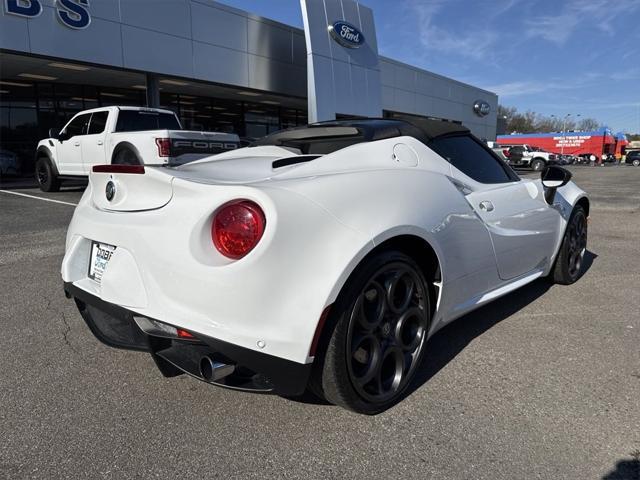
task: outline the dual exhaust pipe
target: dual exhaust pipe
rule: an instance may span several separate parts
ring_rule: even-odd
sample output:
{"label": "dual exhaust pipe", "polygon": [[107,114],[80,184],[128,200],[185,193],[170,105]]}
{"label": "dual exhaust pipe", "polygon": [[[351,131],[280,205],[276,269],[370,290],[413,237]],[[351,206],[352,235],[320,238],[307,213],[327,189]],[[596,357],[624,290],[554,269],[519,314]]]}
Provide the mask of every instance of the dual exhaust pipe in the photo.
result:
{"label": "dual exhaust pipe", "polygon": [[235,365],[222,363],[215,360],[209,356],[206,355],[200,358],[200,375],[208,382],[216,382],[221,380],[231,374],[235,371]]}

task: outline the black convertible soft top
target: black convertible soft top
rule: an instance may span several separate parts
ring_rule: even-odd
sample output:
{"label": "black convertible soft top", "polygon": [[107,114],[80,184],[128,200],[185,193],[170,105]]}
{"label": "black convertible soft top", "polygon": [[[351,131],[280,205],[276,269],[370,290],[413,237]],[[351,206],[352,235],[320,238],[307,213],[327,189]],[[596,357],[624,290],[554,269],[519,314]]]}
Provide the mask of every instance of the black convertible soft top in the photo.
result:
{"label": "black convertible soft top", "polygon": [[254,142],[251,146],[263,146],[268,145],[285,146],[297,148],[304,154],[328,154],[354,144],[403,136],[411,136],[427,144],[433,139],[448,135],[470,135],[469,129],[457,123],[441,120],[415,117],[409,120],[375,118],[371,119],[351,119],[322,122],[275,132]]}

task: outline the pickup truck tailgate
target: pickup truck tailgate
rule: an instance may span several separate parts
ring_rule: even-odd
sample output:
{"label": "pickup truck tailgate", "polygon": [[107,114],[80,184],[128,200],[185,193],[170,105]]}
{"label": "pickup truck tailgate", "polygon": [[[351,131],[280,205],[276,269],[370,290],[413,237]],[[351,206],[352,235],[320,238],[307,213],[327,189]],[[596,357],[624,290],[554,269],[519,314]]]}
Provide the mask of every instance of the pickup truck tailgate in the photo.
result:
{"label": "pickup truck tailgate", "polygon": [[205,132],[187,131],[184,130],[180,131],[169,131],[170,150],[169,153],[171,159],[169,163],[176,165],[183,164],[209,156],[236,149],[240,147],[238,136],[234,134],[214,132]]}

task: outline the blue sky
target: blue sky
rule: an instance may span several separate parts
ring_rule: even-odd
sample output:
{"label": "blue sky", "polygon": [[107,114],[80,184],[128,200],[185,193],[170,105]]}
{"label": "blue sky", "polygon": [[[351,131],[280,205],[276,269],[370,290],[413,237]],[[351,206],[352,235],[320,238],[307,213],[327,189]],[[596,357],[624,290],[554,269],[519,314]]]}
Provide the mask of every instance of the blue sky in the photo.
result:
{"label": "blue sky", "polygon": [[[496,92],[502,104],[549,115],[579,114],[583,117],[593,117],[617,131],[640,132],[640,0],[362,0],[363,4],[374,9],[380,54]],[[288,24],[302,27],[299,0],[222,0],[222,2]]]}

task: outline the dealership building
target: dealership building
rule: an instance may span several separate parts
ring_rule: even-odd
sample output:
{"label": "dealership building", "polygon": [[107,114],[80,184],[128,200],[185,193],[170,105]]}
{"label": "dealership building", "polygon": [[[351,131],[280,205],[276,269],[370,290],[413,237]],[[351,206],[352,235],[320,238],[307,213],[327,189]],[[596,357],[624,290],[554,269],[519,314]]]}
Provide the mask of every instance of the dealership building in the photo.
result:
{"label": "dealership building", "polygon": [[[160,106],[175,111],[186,129],[234,132],[246,138],[257,138],[274,131],[315,121],[352,116],[380,116],[389,117],[422,116],[461,122],[480,138],[495,139],[497,98],[494,93],[378,55],[377,39],[371,10],[350,0],[302,0],[304,29],[289,26],[209,0],[4,0],[0,26],[0,150],[3,158],[15,157],[23,175],[31,174],[36,143],[53,127],[61,127],[71,116],[84,109],[113,105]],[[297,0],[291,0],[292,8],[301,8]]]}

